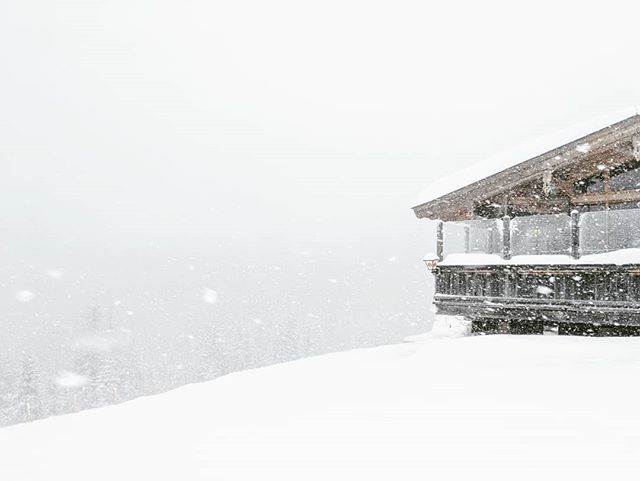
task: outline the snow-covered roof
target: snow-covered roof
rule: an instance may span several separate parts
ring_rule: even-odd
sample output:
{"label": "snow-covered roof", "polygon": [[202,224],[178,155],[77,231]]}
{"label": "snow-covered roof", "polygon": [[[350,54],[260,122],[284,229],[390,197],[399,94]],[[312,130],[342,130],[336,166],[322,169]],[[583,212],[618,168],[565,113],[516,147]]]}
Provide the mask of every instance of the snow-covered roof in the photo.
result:
{"label": "snow-covered roof", "polygon": [[517,167],[538,163],[541,170],[547,168],[546,163],[562,161],[561,154],[572,153],[571,159],[588,154],[592,147],[591,143],[616,128],[640,124],[640,116],[631,111],[617,111],[617,112],[582,123],[527,143],[483,161],[475,162],[467,168],[436,179],[422,191],[416,199],[413,209],[419,217],[431,217],[425,214],[425,209],[420,209],[426,204],[438,202],[448,203],[461,196],[479,189],[485,180],[490,180]]}

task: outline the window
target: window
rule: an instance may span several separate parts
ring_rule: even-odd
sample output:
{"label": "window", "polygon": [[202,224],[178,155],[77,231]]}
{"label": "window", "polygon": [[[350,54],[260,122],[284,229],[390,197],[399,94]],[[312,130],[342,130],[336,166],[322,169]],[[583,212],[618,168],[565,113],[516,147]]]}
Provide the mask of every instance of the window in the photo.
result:
{"label": "window", "polygon": [[636,168],[636,169],[617,171],[614,170],[611,175],[610,182],[610,190],[615,191],[640,189],[640,169]]}
{"label": "window", "polygon": [[570,248],[571,236],[570,217],[565,214],[558,214],[556,215],[539,215],[515,218],[512,222],[511,245],[513,255],[569,254]]}

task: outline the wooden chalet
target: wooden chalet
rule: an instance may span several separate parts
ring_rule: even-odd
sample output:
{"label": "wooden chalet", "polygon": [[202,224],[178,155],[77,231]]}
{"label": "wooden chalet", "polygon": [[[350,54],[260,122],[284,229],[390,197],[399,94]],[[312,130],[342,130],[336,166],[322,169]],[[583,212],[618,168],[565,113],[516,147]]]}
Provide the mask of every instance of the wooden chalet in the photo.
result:
{"label": "wooden chalet", "polygon": [[605,335],[630,335],[640,333],[640,116],[635,115],[440,196],[426,200],[412,208],[418,218],[437,220],[436,253],[424,260],[435,276],[435,305],[439,314],[464,316],[472,321],[473,331],[481,332],[542,333],[546,330],[556,330],[560,334]]}

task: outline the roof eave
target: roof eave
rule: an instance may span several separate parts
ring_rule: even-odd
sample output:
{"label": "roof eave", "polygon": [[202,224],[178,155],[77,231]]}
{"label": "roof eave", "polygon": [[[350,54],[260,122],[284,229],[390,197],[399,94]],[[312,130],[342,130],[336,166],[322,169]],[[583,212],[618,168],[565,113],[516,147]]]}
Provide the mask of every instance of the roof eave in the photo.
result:
{"label": "roof eave", "polygon": [[[565,167],[578,158],[591,154],[577,150],[578,146],[587,143],[591,145],[590,151],[600,148],[618,140],[622,137],[640,132],[640,115],[636,114],[621,121],[610,125],[563,145],[534,157],[456,190],[432,200],[412,207],[417,218],[452,220],[458,217],[453,213],[462,211],[466,212],[473,209],[474,202],[487,198],[527,181],[548,169],[555,170]],[[516,182],[512,182],[507,185],[500,185],[499,180],[512,173],[522,170]],[[461,197],[469,197],[468,201],[460,202]],[[458,204],[458,209],[452,209],[451,204]],[[482,188],[486,191],[478,193]],[[468,212],[464,217],[469,218]],[[491,188],[491,184],[498,184]]]}

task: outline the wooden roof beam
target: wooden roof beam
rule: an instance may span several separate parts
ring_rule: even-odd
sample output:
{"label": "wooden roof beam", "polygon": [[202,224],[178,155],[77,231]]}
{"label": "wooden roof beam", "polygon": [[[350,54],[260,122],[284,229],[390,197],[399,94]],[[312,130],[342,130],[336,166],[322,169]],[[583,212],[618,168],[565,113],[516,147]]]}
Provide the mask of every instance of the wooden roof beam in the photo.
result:
{"label": "wooden roof beam", "polygon": [[569,204],[569,199],[562,197],[545,198],[517,197],[511,197],[508,201],[508,205],[513,207],[524,208],[531,206],[545,207],[549,208],[560,207],[567,207]]}
{"label": "wooden roof beam", "polygon": [[640,202],[640,190],[629,190],[627,191],[619,191],[599,192],[589,193],[573,196],[571,198],[571,204],[576,205],[587,205],[612,203],[635,202]]}

